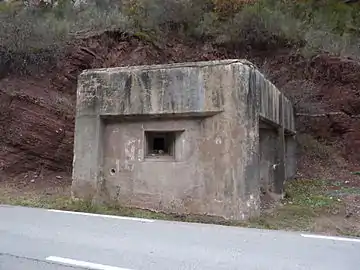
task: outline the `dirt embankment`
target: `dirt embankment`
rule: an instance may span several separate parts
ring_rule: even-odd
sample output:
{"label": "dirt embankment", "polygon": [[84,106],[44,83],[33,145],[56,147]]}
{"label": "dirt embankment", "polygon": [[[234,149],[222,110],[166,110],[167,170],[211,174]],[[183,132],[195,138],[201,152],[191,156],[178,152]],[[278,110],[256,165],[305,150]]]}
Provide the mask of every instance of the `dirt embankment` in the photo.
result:
{"label": "dirt embankment", "polygon": [[17,175],[30,171],[36,171],[39,175],[43,170],[60,172],[70,175],[71,171],[77,74],[84,69],[99,67],[107,67],[192,61],[234,58],[247,58],[257,64],[269,78],[293,100],[298,114],[298,130],[312,135],[318,139],[335,146],[345,160],[355,164],[360,161],[360,95],[360,64],[348,59],[343,60],[323,55],[307,60],[287,50],[246,53],[232,49],[221,48],[206,44],[185,44],[178,40],[170,40],[163,48],[137,38],[117,33],[105,33],[100,35],[84,38],[71,45],[57,66],[29,77],[9,75],[0,80],[0,168],[2,177]]}
{"label": "dirt embankment", "polygon": [[285,56],[283,57],[275,56],[271,63],[270,68],[276,67],[270,73],[270,79],[284,91],[292,100],[295,105],[296,109],[298,123],[297,128],[299,132],[312,134],[317,139],[324,142],[328,145],[336,145],[340,151],[343,157],[356,164],[360,161],[360,63],[350,59],[342,59],[325,55],[319,55],[306,61],[298,56]]}

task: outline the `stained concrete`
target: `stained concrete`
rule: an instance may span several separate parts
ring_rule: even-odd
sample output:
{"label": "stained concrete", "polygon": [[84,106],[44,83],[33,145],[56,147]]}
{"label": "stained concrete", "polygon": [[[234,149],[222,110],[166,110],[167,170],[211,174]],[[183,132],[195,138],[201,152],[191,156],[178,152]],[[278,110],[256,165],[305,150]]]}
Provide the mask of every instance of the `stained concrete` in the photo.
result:
{"label": "stained concrete", "polygon": [[[80,74],[78,86],[72,192],[74,197],[101,202],[121,203],[121,205],[167,212],[214,215],[230,219],[243,220],[259,214],[260,196],[260,186],[265,183],[276,181],[264,172],[266,166],[271,167],[276,160],[280,160],[284,168],[274,174],[282,179],[277,183],[283,183],[287,172],[291,171],[284,162],[286,154],[284,148],[280,154],[278,150],[274,157],[260,154],[260,144],[264,152],[285,140],[285,134],[295,134],[293,110],[289,101],[247,60],[228,60],[148,66],[143,66],[88,70]],[[171,154],[147,155],[148,141],[147,132],[166,132],[174,135]],[[260,138],[260,121],[278,133],[274,144],[268,144]],[[261,180],[262,176],[269,179]]]}
{"label": "stained concrete", "polygon": [[259,143],[260,151],[259,149],[260,159],[259,169],[260,171],[260,182],[261,188],[265,191],[275,192],[275,182],[276,178],[275,169],[279,162],[278,159],[278,142],[277,144],[278,135],[276,130],[270,126],[265,125],[264,123],[260,123],[259,136]]}

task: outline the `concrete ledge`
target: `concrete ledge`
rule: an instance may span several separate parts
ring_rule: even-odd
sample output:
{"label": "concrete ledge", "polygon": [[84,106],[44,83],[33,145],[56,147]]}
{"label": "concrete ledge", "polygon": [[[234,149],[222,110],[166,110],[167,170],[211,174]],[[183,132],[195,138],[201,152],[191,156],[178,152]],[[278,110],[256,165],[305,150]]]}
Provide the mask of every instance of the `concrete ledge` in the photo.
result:
{"label": "concrete ledge", "polygon": [[[235,65],[246,66],[256,89],[259,93],[259,115],[266,121],[271,123],[275,126],[282,125],[287,132],[295,133],[295,122],[293,108],[290,101],[247,60],[231,59],[226,60],[146,66],[136,66],[85,70],[79,76],[79,82],[77,102],[77,115],[121,115],[125,116],[138,115],[157,115],[182,114],[186,115],[209,113],[218,113],[223,111],[224,99],[221,87],[221,78],[219,66],[228,67]],[[282,104],[282,110],[278,107]],[[214,81],[219,81],[215,85]]]}
{"label": "concrete ledge", "polygon": [[222,75],[219,66],[224,67],[231,67],[231,65],[236,63],[241,64],[249,62],[242,60],[225,60],[219,61],[148,66],[141,66],[86,70],[79,75],[79,82],[77,102],[77,115],[153,115],[166,114],[219,112],[223,111],[224,101],[223,92],[221,88]]}
{"label": "concrete ledge", "polygon": [[[292,105],[290,101],[268,80],[258,71],[256,71],[256,84],[260,93],[259,110],[260,110],[259,114],[263,121],[271,123],[275,126],[283,126],[285,130],[291,133],[295,133],[295,124],[294,113]],[[282,108],[279,106],[282,105]]]}

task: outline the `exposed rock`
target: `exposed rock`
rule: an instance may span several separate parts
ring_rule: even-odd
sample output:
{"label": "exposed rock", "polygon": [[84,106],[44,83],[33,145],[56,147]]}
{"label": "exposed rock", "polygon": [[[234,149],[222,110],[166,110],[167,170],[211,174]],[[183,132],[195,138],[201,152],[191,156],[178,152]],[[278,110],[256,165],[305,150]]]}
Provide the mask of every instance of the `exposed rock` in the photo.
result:
{"label": "exposed rock", "polygon": [[0,169],[6,173],[18,173],[42,168],[67,172],[71,172],[77,75],[84,69],[104,67],[181,62],[233,58],[246,58],[253,62],[282,90],[292,99],[299,115],[297,122],[299,131],[312,134],[316,137],[336,145],[346,159],[355,162],[360,162],[360,64],[356,61],[323,55],[307,60],[300,56],[284,51],[253,52],[249,55],[241,51],[229,50],[206,44],[187,44],[177,39],[171,39],[161,48],[150,42],[146,42],[136,37],[114,31],[109,31],[105,33],[87,33],[86,37],[73,43],[56,67],[43,74],[36,74],[30,77],[9,76],[0,80]]}

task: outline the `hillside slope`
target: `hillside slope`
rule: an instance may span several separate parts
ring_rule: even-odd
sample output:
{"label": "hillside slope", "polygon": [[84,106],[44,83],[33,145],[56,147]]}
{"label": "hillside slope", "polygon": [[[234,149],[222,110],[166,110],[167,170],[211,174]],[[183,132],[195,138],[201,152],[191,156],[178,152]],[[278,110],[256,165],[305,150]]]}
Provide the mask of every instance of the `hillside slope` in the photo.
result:
{"label": "hillside slope", "polygon": [[[0,166],[3,171],[2,176],[12,176],[31,171],[40,171],[44,170],[71,173],[76,91],[76,78],[81,70],[91,68],[193,61],[233,58],[246,58],[255,63],[295,104],[297,115],[297,128],[300,133],[309,134],[310,142],[302,142],[307,153],[302,157],[300,166],[313,163],[313,158],[324,161],[324,165],[336,172],[339,166],[343,169],[353,169],[360,160],[360,123],[359,119],[360,109],[360,63],[353,60],[320,55],[311,59],[306,59],[288,49],[246,52],[232,48],[216,47],[206,43],[188,44],[178,39],[170,39],[163,48],[142,40],[137,37],[115,32],[107,32],[76,40],[67,48],[67,52],[56,66],[31,76],[19,76],[11,73],[0,80]],[[328,161],[341,158],[342,164]],[[315,139],[315,148],[305,144],[314,144]],[[319,147],[326,149],[322,153]]]}

